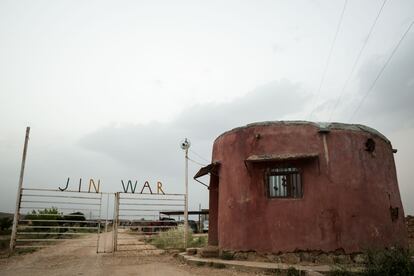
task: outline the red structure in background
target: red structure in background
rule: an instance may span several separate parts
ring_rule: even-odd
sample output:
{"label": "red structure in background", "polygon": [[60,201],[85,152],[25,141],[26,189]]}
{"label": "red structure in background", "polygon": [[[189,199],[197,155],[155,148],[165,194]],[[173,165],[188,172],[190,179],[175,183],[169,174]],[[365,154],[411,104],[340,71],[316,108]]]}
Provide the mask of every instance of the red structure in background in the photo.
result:
{"label": "red structure in background", "polygon": [[397,180],[392,147],[390,141],[377,131],[366,126],[334,123],[316,123],[300,121],[279,121],[256,123],[234,129],[223,134],[216,139],[213,147],[212,164],[202,169],[194,178],[210,172],[209,235],[209,244],[218,246],[220,250],[251,251],[266,253],[275,253],[301,251],[316,251],[333,252],[339,250],[348,254],[362,251],[369,248],[385,248],[393,246],[407,247],[407,236],[402,205]]}

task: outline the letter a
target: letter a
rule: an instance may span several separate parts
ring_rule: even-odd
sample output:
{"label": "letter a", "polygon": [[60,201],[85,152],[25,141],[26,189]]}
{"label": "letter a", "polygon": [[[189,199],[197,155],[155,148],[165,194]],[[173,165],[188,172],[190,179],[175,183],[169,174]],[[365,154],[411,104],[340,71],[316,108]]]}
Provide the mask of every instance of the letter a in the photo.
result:
{"label": "letter a", "polygon": [[145,188],[147,187],[149,190],[151,194],[153,194],[150,186],[148,181],[145,181],[145,182],[140,193],[142,194]]}

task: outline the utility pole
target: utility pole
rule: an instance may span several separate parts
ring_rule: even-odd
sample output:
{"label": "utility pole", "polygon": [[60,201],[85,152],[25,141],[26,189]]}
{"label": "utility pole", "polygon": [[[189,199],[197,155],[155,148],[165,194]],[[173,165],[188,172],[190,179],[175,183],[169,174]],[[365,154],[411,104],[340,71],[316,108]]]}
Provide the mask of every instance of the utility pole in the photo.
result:
{"label": "utility pole", "polygon": [[185,200],[184,219],[184,247],[187,248],[188,236],[188,150],[190,147],[191,143],[186,137],[181,143],[180,145],[183,150],[185,150]]}
{"label": "utility pole", "polygon": [[201,215],[200,212],[201,214],[201,203],[199,203],[199,207],[198,222],[199,226],[198,228],[198,232],[201,233],[202,231]]}
{"label": "utility pole", "polygon": [[19,180],[18,187],[14,217],[11,236],[10,243],[10,250],[13,251],[15,247],[16,240],[17,226],[19,218],[19,213],[21,201],[21,197],[23,185],[24,172],[26,157],[28,144],[30,129],[30,127],[26,127],[26,132],[24,146],[22,160]]}

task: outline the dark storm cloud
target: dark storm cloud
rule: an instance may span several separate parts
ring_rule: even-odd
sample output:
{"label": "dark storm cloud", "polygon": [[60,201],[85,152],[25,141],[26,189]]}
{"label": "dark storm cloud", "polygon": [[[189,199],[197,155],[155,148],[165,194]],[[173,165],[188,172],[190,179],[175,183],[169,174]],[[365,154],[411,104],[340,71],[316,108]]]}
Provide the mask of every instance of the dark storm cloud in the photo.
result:
{"label": "dark storm cloud", "polygon": [[303,87],[287,80],[275,81],[259,87],[245,96],[237,99],[228,103],[210,104],[195,105],[189,108],[180,114],[172,124],[185,130],[192,134],[192,137],[203,140],[204,139],[212,140],[218,135],[227,130],[238,126],[257,121],[274,120],[279,120],[284,116],[300,112],[305,105],[305,100],[309,97],[303,91]]}
{"label": "dark storm cloud", "polygon": [[[414,57],[412,49],[414,49],[414,34],[410,33],[400,47],[376,84],[374,88],[368,95],[365,101],[354,118],[354,120],[371,126],[381,131],[391,140],[393,147],[398,149],[395,159],[396,164],[401,197],[404,204],[405,214],[414,214],[413,200],[414,188],[411,184],[413,176],[412,167],[412,157],[414,153],[412,143],[414,124]],[[349,110],[354,110],[356,106],[366,94],[382,67],[388,55],[372,57],[362,67],[359,73],[359,88],[354,101],[354,106]]]}
{"label": "dark storm cloud", "polygon": [[177,160],[182,160],[182,153],[178,145],[179,141],[184,137],[189,137],[193,143],[193,149],[210,159],[211,146],[215,137],[227,130],[238,126],[256,121],[271,120],[278,120],[287,115],[299,112],[304,106],[306,97],[300,85],[285,80],[278,82],[272,82],[257,88],[245,96],[227,103],[215,103],[195,105],[184,110],[179,116],[167,123],[154,123],[142,125],[117,126],[109,126],[98,130],[81,139],[80,144],[83,148],[105,154],[129,166],[136,167],[138,172],[149,174],[161,171],[165,174],[173,176],[182,167],[181,163],[177,164]]}
{"label": "dark storm cloud", "polygon": [[[369,93],[355,117],[356,120],[360,120],[369,121],[385,130],[392,130],[403,127],[414,127],[414,57],[412,49],[414,49],[414,35],[410,34],[400,47],[399,50],[389,64],[376,84],[373,90]],[[360,71],[359,78],[360,88],[357,96],[355,102],[359,103],[367,92],[384,63],[387,56],[373,57],[365,63]]]}

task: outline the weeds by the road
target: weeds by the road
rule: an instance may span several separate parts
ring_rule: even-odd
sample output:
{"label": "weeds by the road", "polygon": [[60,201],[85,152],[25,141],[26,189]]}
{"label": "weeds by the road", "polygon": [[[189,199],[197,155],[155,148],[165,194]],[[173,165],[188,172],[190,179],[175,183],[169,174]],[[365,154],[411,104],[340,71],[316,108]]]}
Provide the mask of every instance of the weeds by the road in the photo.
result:
{"label": "weeds by the road", "polygon": [[289,267],[286,274],[288,276],[299,276],[301,275],[300,270],[299,272],[296,268],[292,267]]}
{"label": "weeds by the road", "polygon": [[17,248],[11,253],[9,248],[10,242],[10,235],[6,235],[7,239],[3,239],[5,235],[0,235],[0,258],[7,258],[11,256],[12,255],[21,255],[30,253],[34,252],[39,249],[37,248]]}
{"label": "weeds by the road", "polygon": [[1,251],[8,248],[10,243],[10,236],[8,236],[8,239],[0,239],[0,251]]}
{"label": "weeds by the road", "polygon": [[[184,226],[179,226],[179,227],[162,232],[155,236],[150,238],[150,243],[158,248],[163,249],[184,249]],[[207,237],[203,236],[199,236],[195,237],[190,230],[188,231],[187,240],[187,247],[202,247],[207,245]]]}
{"label": "weeds by the road", "polygon": [[21,255],[35,252],[35,251],[39,250],[39,248],[33,247],[29,248],[16,248],[14,252],[14,254]]}
{"label": "weeds by the road", "polygon": [[208,237],[206,236],[193,236],[188,246],[191,247],[199,248],[202,247],[207,246],[208,241]]}
{"label": "weeds by the road", "polygon": [[335,276],[360,275],[363,276],[390,275],[406,276],[410,276],[414,275],[414,262],[412,258],[413,257],[408,250],[402,249],[395,249],[383,250],[370,250],[366,252],[367,260],[365,267],[362,271],[358,272],[352,272],[348,269],[344,267],[338,267],[328,275]]}
{"label": "weeds by the road", "polygon": [[411,255],[409,251],[402,249],[390,249],[392,250],[370,251],[367,253],[368,261],[367,267],[364,275],[380,275],[381,273],[384,275],[399,275],[403,276],[408,275],[414,275],[414,263]]}

